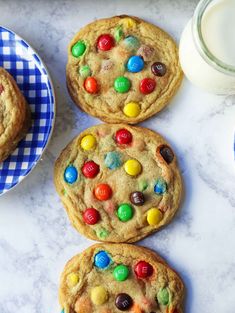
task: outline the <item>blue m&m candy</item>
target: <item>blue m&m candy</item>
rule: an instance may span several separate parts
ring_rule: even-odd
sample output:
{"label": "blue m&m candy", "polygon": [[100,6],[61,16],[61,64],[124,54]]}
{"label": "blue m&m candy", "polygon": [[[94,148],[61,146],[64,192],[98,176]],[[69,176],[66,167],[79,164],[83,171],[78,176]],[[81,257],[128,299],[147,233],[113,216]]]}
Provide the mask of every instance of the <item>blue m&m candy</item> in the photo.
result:
{"label": "blue m&m candy", "polygon": [[64,179],[67,183],[72,184],[76,181],[78,177],[78,173],[76,168],[72,165],[69,165],[65,170],[64,175]]}
{"label": "blue m&m candy", "polygon": [[95,256],[94,261],[95,266],[101,269],[104,269],[108,267],[111,261],[111,260],[108,254],[104,251],[102,251],[98,252]]}
{"label": "blue m&m candy", "polygon": [[105,156],[105,166],[110,169],[112,170],[117,168],[121,166],[122,165],[121,156],[118,152],[112,151],[113,152],[108,152]]}
{"label": "blue m&m candy", "polygon": [[142,57],[140,56],[131,56],[128,61],[127,64],[127,70],[130,72],[136,73],[141,71],[143,69],[144,65],[144,61]]}
{"label": "blue m&m candy", "polygon": [[154,192],[159,195],[160,195],[166,192],[167,190],[167,186],[166,182],[162,179],[161,178],[157,180],[155,185],[154,188]]}

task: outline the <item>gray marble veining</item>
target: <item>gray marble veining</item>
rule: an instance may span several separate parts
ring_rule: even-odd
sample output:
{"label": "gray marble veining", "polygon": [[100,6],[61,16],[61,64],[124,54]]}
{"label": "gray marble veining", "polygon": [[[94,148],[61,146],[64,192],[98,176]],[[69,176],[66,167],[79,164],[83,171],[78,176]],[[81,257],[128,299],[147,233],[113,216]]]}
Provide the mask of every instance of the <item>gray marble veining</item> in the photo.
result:
{"label": "gray marble veining", "polygon": [[[92,243],[81,236],[70,226],[68,219],[55,191],[52,179],[54,162],[60,151],[72,137],[87,127],[100,122],[79,110],[72,102],[67,93],[65,81],[66,48],[71,37],[80,27],[97,18],[125,13],[139,16],[163,27],[178,40],[185,24],[192,14],[198,0],[130,0],[42,1],[8,1],[0,0],[0,24],[13,30],[27,40],[38,52],[48,67],[53,80],[57,97],[57,117],[53,137],[42,160],[28,177],[12,191],[0,198],[0,313],[43,313],[60,312],[57,297],[59,275],[66,261],[72,256]],[[185,79],[178,94],[164,111],[142,124],[159,132],[167,138],[177,153],[185,184],[185,196],[182,208],[174,221],[162,231],[144,240],[140,244],[154,248],[183,276],[187,290],[186,313],[231,313],[235,312],[235,192],[235,167],[232,151],[235,123],[235,97],[226,97],[210,95],[194,87]]]}

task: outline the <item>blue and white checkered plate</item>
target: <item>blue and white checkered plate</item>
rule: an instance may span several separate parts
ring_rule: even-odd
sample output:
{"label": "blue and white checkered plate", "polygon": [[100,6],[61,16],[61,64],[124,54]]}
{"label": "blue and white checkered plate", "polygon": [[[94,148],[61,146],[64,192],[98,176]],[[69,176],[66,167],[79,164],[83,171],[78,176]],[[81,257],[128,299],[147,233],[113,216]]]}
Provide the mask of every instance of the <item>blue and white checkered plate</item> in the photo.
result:
{"label": "blue and white checkered plate", "polygon": [[0,66],[5,68],[15,79],[20,89],[29,103],[32,114],[32,126],[27,135],[19,144],[17,148],[7,160],[0,164],[0,195],[5,193],[22,181],[29,173],[40,159],[46,147],[53,129],[55,114],[55,100],[53,86],[44,64],[29,44],[13,32],[5,28],[0,26]]}

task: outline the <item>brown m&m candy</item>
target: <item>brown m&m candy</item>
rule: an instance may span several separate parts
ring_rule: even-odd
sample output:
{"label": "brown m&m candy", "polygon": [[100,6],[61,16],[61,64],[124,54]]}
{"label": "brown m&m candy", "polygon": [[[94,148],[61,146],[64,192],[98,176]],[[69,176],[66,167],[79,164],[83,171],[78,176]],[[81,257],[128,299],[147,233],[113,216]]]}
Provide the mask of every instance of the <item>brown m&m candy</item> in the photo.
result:
{"label": "brown m&m candy", "polygon": [[165,75],[166,73],[166,68],[165,64],[164,64],[160,62],[156,62],[152,64],[151,69],[152,73],[156,76],[160,76],[161,77]]}
{"label": "brown m&m candy", "polygon": [[136,191],[134,193],[133,191],[130,195],[130,200],[132,203],[133,204],[137,206],[139,206],[143,205],[145,201],[144,194],[142,192]]}
{"label": "brown m&m candy", "polygon": [[174,157],[174,154],[172,150],[169,146],[164,145],[164,147],[163,145],[160,149],[160,153],[164,160],[169,164],[173,161]]}
{"label": "brown m&m candy", "polygon": [[121,293],[117,295],[115,300],[115,304],[116,306],[119,310],[124,311],[129,310],[133,304],[133,300],[132,299],[128,294],[124,293]]}

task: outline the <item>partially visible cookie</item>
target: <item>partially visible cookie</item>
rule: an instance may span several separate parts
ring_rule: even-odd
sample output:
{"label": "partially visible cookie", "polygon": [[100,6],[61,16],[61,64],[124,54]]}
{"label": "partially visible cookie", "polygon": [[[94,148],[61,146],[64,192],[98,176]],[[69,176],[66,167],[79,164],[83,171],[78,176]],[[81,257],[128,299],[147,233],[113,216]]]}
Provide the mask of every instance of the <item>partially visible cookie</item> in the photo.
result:
{"label": "partially visible cookie", "polygon": [[158,134],[148,129],[120,124],[102,124],[87,129],[74,138],[62,152],[55,164],[55,185],[74,227],[85,236],[95,240],[110,242],[134,242],[158,230],[170,222],[179,208],[182,192],[182,183],[177,164],[176,157],[168,143]]}
{"label": "partially visible cookie", "polygon": [[81,29],[74,37],[68,46],[67,83],[69,92],[75,103],[88,113],[110,123],[124,123],[135,124],[148,118],[163,109],[174,95],[178,89],[183,76],[178,57],[178,49],[174,41],[168,34],[158,27],[136,17],[122,15],[95,21]]}
{"label": "partially visible cookie", "polygon": [[29,107],[25,99],[12,76],[4,69],[0,67],[0,162],[4,161],[15,149],[20,140],[24,138],[31,124],[31,115]]}
{"label": "partially visible cookie", "polygon": [[175,271],[171,269],[167,263],[151,250],[137,246],[125,244],[98,244],[92,246],[80,254],[75,256],[67,263],[61,276],[59,298],[63,313],[117,313],[124,311],[135,313],[183,313],[184,287],[182,280]]}

